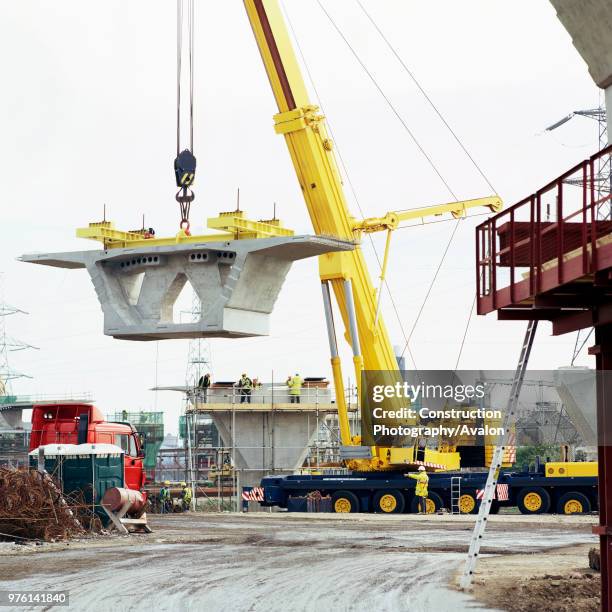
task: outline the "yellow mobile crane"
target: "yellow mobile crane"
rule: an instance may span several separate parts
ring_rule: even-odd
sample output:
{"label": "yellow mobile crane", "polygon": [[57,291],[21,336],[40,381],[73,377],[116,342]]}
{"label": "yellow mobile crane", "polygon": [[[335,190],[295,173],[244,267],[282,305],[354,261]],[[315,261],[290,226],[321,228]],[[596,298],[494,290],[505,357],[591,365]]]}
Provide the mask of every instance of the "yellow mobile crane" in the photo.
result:
{"label": "yellow mobile crane", "polygon": [[[360,436],[351,437],[343,387],[343,379],[334,330],[330,294],[331,287],[342,316],[346,337],[352,348],[356,381],[360,388],[363,370],[393,372],[398,370],[397,360],[380,311],[380,299],[387,266],[392,232],[403,221],[448,213],[456,217],[464,216],[469,208],[483,205],[496,212],[503,206],[500,198],[496,196],[398,212],[390,212],[381,217],[358,220],[349,211],[334,153],[334,147],[325,126],[325,119],[311,102],[277,0],[243,0],[279,111],[274,117],[275,131],[285,138],[311,220],[316,234],[359,241],[364,233],[387,231],[387,238],[380,276],[381,282],[377,293],[370,277],[360,246],[352,251],[320,255],[319,264],[330,343],[332,368],[337,401],[341,440],[349,468],[361,471],[386,471],[416,463],[416,448],[373,447],[360,447]],[[424,464],[442,465],[449,469],[459,468],[459,454],[425,449]]]}
{"label": "yellow mobile crane", "polygon": [[[319,236],[334,237],[357,243],[354,250],[321,255],[319,261],[325,311],[328,329],[341,439],[347,468],[363,472],[381,472],[409,468],[417,463],[448,470],[459,468],[459,454],[451,449],[425,449],[417,460],[417,449],[412,446],[390,445],[361,446],[361,436],[351,436],[342,373],[333,322],[331,296],[333,292],[342,317],[346,338],[352,348],[355,376],[360,389],[363,370],[389,373],[392,380],[400,380],[397,360],[380,311],[381,296],[389,257],[392,233],[402,222],[445,214],[458,218],[465,216],[468,209],[484,206],[495,212],[502,208],[501,198],[494,196],[388,213],[380,217],[357,219],[349,211],[335,157],[333,145],[318,107],[311,103],[277,0],[244,0],[245,6],[279,111],[274,117],[275,131],[284,136],[315,232]],[[181,229],[175,237],[158,238],[152,230],[118,231],[110,221],[95,222],[77,230],[77,236],[102,242],[106,249],[122,248],[159,247],[216,240],[265,238],[273,236],[290,236],[294,232],[281,226],[277,219],[258,221],[248,220],[242,211],[222,212],[219,217],[208,219],[208,227],[223,232],[204,236],[192,236],[189,231],[189,206],[194,197],[190,189],[194,179],[195,161],[192,138],[190,146],[181,152],[178,140],[175,168],[179,190],[176,197],[181,207]],[[363,235],[386,230],[387,236],[378,290],[373,285],[359,243]]]}

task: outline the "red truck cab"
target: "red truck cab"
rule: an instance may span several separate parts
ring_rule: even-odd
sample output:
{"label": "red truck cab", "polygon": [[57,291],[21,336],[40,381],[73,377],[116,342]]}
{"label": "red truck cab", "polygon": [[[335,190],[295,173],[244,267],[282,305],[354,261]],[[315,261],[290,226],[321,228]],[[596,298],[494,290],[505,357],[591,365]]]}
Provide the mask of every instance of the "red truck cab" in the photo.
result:
{"label": "red truck cab", "polygon": [[29,448],[30,452],[42,445],[55,443],[60,444],[104,443],[114,444],[125,451],[124,475],[126,488],[142,491],[146,479],[143,467],[144,452],[139,434],[129,423],[107,422],[98,408],[90,404],[68,403],[70,404],[42,404],[33,406],[31,435]]}

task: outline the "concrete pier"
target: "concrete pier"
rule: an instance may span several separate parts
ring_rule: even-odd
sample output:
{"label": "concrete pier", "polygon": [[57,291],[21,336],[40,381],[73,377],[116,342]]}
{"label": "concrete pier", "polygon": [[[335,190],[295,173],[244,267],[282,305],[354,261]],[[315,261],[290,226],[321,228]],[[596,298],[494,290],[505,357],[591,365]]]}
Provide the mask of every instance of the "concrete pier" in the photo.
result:
{"label": "concrete pier", "polygon": [[[319,429],[325,423],[329,424],[329,418],[338,413],[333,390],[329,387],[304,387],[301,392],[300,403],[292,403],[287,388],[283,385],[264,383],[261,387],[254,389],[249,402],[243,401],[238,388],[211,388],[206,395],[188,392],[192,412],[209,417],[218,429],[224,447],[233,458],[233,463],[239,476],[239,486],[259,486],[262,477],[271,474],[290,474],[302,468],[311,448],[315,447],[319,441]],[[357,409],[354,404],[348,408],[353,415]]]}

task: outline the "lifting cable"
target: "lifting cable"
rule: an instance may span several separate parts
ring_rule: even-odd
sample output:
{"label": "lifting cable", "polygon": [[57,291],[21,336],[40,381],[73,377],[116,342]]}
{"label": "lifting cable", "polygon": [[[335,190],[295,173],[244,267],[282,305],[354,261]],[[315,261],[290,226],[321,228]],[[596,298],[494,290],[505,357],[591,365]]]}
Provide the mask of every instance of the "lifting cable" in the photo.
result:
{"label": "lifting cable", "polygon": [[[360,57],[341,30],[319,0],[316,0],[319,6],[362,68],[389,106],[420,151],[422,153],[455,200],[458,202],[458,198],[435,164],[418,141],[406,123]],[[436,270],[420,308],[410,333],[406,334],[402,324],[398,309],[389,286],[386,280],[384,282],[390,297],[404,340],[404,345],[400,357],[404,356],[407,350],[416,368],[416,363],[409,347],[409,342],[421,316],[452,242],[462,219],[458,218],[455,224]],[[379,266],[382,271],[382,263],[377,251],[374,246],[372,238],[370,237]],[[359,206],[362,216],[364,214]]]}
{"label": "lifting cable", "polygon": [[[457,196],[442,175],[431,158],[416,138],[389,98],[364,63],[341,30],[319,0],[317,0],[319,6],[361,67],[370,79],[420,151],[434,170],[452,196],[458,201]],[[405,331],[399,311],[390,287],[386,279],[383,281],[386,288],[405,343],[401,356],[402,358],[407,351],[416,370],[418,368],[410,347],[409,342],[415,330],[449,250],[462,218],[456,221],[448,241],[419,311],[409,334]],[[492,184],[431,99],[400,57],[361,3],[357,0],[360,7],[411,78],[461,148],[491,189],[496,193],[495,189]],[[324,113],[323,105],[291,20],[281,1],[282,8],[296,44],[297,48],[322,111]],[[331,137],[336,143],[337,154],[355,201],[362,217],[364,217],[363,210],[333,132],[329,118],[327,122]],[[456,366],[458,366],[464,346],[475,305],[474,301],[468,319],[459,351]],[[380,270],[383,265],[371,235],[368,236]],[[483,216],[478,214],[467,217],[478,216]],[[415,225],[405,227],[415,227]]]}
{"label": "lifting cable", "polygon": [[345,43],[355,58],[399,121],[414,143],[454,199],[458,201],[459,199],[454,192],[432,159],[418,140],[388,96],[352,46],[342,31],[322,4],[321,0],[316,0],[319,6],[328,19],[335,30]]}
{"label": "lifting cable", "polygon": [[[356,0],[361,9],[405,71],[410,77],[462,150],[493,192],[498,193],[491,182],[470,153],[419,82],[371,16],[362,5],[360,1]],[[417,140],[414,135],[378,83],[328,12],[324,8],[320,0],[316,0],[318,4],[360,65],[406,130],[421,152],[454,198],[459,200],[432,160]],[[408,349],[414,363],[409,347],[409,342],[415,330],[429,298],[460,223],[463,219],[459,217],[454,227],[424,298],[408,337],[404,334],[405,345],[402,351],[401,358]],[[474,302],[470,311],[463,338],[461,343],[457,360],[458,366],[464,346],[475,304]],[[380,259],[375,251],[380,266]],[[390,290],[387,284],[387,288],[391,296]]]}
{"label": "lifting cable", "polygon": [[[365,8],[360,0],[355,0],[359,7],[378,33],[383,41],[421,93],[462,150],[480,175],[494,193],[498,193],[490,180],[479,165],[420,83],[414,74],[406,64],[370,14]],[[443,261],[454,236],[454,229],[448,244],[443,254],[442,259],[427,292],[408,339],[411,338],[426,303],[430,294]],[[472,304],[459,350],[455,370],[456,371],[460,361],[471,320],[475,307],[476,299],[474,299]]]}
{"label": "lifting cable", "polygon": [[[326,118],[326,124],[329,130],[331,138],[335,143],[334,151],[336,152],[350,189],[358,209],[362,218],[366,218],[365,217],[360,201],[344,160],[337,140],[335,137],[329,118]],[[322,112],[325,115],[324,107],[320,96],[300,44],[291,20],[287,11],[281,0],[281,7],[294,39],[303,64],[312,86]],[[384,284],[390,299],[401,333],[406,344],[403,353],[407,351],[416,370],[418,370],[415,359],[407,342],[407,335],[390,287],[385,278]],[[369,239],[380,270],[382,271],[382,262],[374,242],[372,235],[368,234]]]}
{"label": "lifting cable", "polygon": [[[174,167],[176,182],[178,189],[174,199],[179,203],[181,216],[180,227],[188,236],[190,228],[189,220],[190,206],[195,196],[191,188],[194,182],[196,166],[196,159],[193,153],[193,68],[194,57],[193,53],[194,41],[194,0],[177,0],[177,70],[176,157],[174,161]],[[188,74],[189,90],[189,146],[181,150],[182,78],[183,32],[185,24],[188,32],[188,54],[189,70]],[[184,15],[186,11],[186,19]]]}
{"label": "lifting cable", "polygon": [[498,193],[487,176],[481,168],[438,108],[412,72],[377,24],[371,15],[365,8],[360,0],[355,0],[365,15],[371,23],[394,56],[411,79],[457,143],[480,175],[494,193]]}

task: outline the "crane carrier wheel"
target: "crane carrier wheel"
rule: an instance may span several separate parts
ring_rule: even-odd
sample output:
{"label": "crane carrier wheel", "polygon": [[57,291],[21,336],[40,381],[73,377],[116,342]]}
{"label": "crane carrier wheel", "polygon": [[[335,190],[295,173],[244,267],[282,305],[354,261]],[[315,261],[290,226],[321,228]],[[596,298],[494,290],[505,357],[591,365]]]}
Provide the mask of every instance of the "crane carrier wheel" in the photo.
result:
{"label": "crane carrier wheel", "polygon": [[335,513],[354,513],[359,512],[359,501],[356,495],[349,491],[340,490],[332,494],[332,508]]}
{"label": "crane carrier wheel", "polygon": [[522,514],[540,514],[547,513],[550,509],[551,502],[549,493],[543,487],[526,487],[519,492],[517,500],[517,506]]}
{"label": "crane carrier wheel", "polygon": [[459,498],[458,502],[459,510],[461,514],[474,514],[478,512],[479,505],[476,498],[475,493],[470,492],[468,493],[463,493]]}
{"label": "crane carrier wheel", "polygon": [[404,497],[400,491],[392,489],[393,490],[380,491],[375,494],[373,500],[373,508],[375,513],[401,513],[404,511],[405,503]]}
{"label": "crane carrier wheel", "polygon": [[591,511],[591,505],[588,499],[584,494],[577,492],[567,492],[558,499],[557,506],[557,513],[566,515],[587,513]]}

